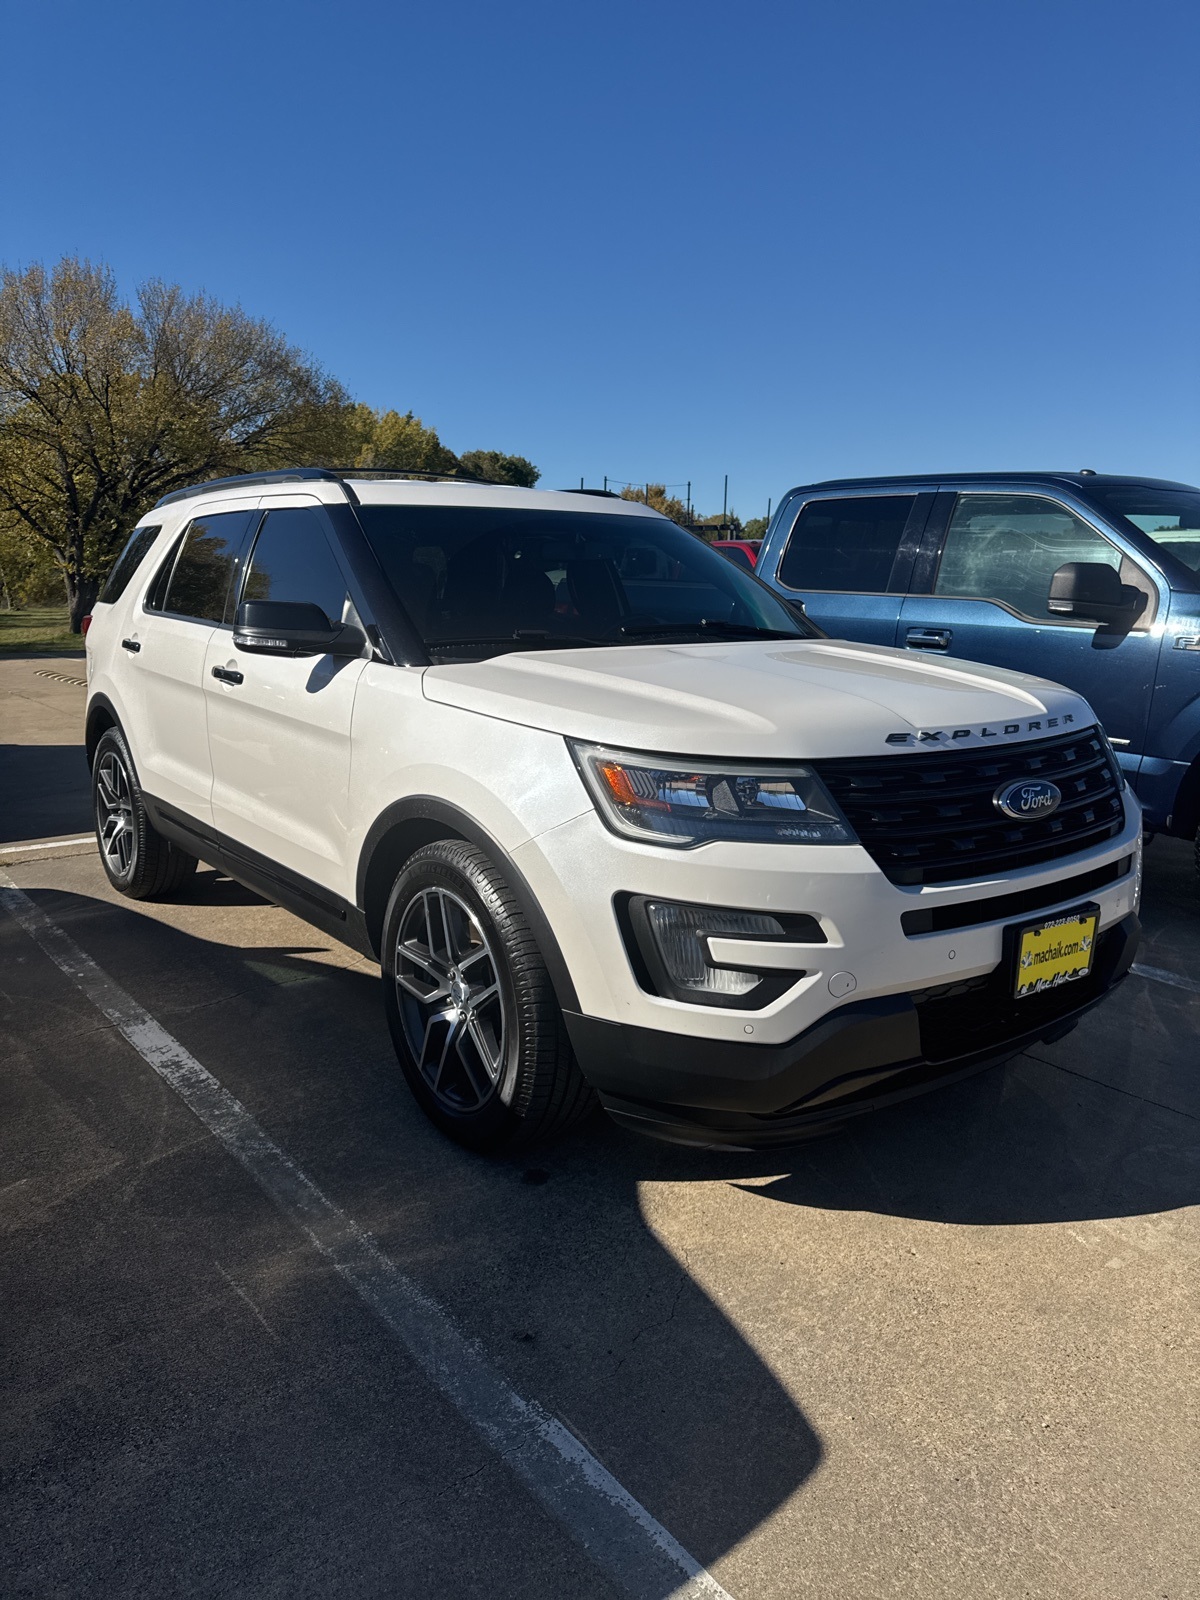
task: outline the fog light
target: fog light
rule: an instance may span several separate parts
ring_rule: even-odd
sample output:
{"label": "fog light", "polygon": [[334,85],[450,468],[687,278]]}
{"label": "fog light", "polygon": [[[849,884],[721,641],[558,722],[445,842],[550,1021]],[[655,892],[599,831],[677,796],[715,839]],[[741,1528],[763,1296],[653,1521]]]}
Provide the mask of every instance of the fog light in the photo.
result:
{"label": "fog light", "polygon": [[785,931],[777,918],[769,915],[665,902],[646,901],[646,913],[663,965],[672,983],[680,989],[710,996],[739,997],[750,993],[762,980],[763,974],[713,966],[708,962],[705,941],[708,935],[741,938],[781,938]]}

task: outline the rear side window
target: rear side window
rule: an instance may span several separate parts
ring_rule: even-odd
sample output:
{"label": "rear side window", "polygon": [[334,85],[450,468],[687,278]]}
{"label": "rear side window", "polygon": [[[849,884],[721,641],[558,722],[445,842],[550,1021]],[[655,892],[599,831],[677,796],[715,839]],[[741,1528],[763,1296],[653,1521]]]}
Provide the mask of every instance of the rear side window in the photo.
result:
{"label": "rear side window", "polygon": [[216,623],[224,620],[226,601],[236,558],[256,513],[251,510],[214,514],[196,519],[186,529],[181,550],[170,577],[163,609],[175,615]]}
{"label": "rear side window", "polygon": [[344,576],[332,552],[318,511],[306,508],[285,508],[268,512],[254,547],[241,597],[243,601],[279,601],[319,605],[333,624],[349,620],[351,605]]}
{"label": "rear side window", "polygon": [[805,505],[793,529],[777,575],[791,589],[869,593],[885,593],[915,495],[901,495],[817,500]]}
{"label": "rear side window", "polygon": [[161,530],[161,525],[135,528],[113,567],[98,597],[98,602],[112,604],[120,598]]}
{"label": "rear side window", "polygon": [[1066,562],[1104,563],[1120,569],[1122,554],[1096,530],[1065,507],[1033,495],[960,494],[948,528],[934,592],[941,596],[993,600],[1028,618],[1062,624],[1063,618],[1052,616],[1048,608],[1049,585],[1054,572]]}

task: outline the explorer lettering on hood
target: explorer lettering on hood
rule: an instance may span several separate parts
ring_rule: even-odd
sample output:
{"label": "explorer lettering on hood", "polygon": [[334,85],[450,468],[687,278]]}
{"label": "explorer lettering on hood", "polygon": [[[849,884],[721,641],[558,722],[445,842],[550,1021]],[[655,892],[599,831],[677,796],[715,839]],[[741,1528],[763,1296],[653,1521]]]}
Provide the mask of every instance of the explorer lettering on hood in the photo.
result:
{"label": "explorer lettering on hood", "polygon": [[890,746],[948,748],[960,742],[974,743],[995,738],[1025,737],[1044,731],[1049,732],[1075,723],[1075,718],[1071,713],[1024,721],[950,730],[920,730],[889,733],[885,742]]}

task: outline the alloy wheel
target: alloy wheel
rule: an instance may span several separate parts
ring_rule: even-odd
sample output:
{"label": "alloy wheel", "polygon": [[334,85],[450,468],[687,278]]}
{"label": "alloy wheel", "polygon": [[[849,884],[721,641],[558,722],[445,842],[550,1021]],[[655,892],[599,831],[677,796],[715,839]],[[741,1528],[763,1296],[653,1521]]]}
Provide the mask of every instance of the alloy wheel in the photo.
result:
{"label": "alloy wheel", "polygon": [[95,802],[98,841],[112,875],[121,878],[127,878],[133,869],[136,853],[136,832],[134,823],[132,791],[129,775],[117,754],[109,749],[102,756],[96,770]]}
{"label": "alloy wheel", "polygon": [[396,948],[396,992],[406,1041],[425,1083],[448,1110],[460,1114],[478,1109],[495,1093],[505,1064],[508,1026],[499,965],[476,914],[457,894],[443,888],[425,888],[414,895],[400,919]]}

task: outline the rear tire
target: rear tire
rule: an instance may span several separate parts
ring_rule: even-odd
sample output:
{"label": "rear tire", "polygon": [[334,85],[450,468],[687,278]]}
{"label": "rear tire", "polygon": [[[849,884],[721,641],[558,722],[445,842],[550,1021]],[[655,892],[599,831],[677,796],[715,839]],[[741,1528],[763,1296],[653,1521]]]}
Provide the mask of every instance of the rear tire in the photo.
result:
{"label": "rear tire", "polygon": [[458,840],[443,840],[417,850],[400,872],[389,899],[382,933],[382,962],[386,1016],[403,1073],[418,1104],[441,1131],[464,1147],[497,1153],[554,1139],[588,1115],[597,1103],[574,1059],[549,974],[524,915],[502,874],[482,852]]}
{"label": "rear tire", "polygon": [[92,801],[101,863],[111,885],[128,898],[147,900],[171,898],[190,880],[198,861],[159,833],[149,821],[133,762],[122,733],[116,727],[106,730],[97,744],[92,767]]}

